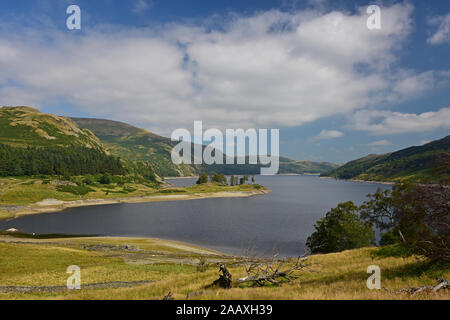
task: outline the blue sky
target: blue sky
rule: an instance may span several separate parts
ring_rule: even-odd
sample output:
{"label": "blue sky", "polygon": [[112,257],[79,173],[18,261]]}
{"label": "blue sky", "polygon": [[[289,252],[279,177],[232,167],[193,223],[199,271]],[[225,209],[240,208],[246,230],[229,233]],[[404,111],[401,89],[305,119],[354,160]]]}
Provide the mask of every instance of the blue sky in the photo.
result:
{"label": "blue sky", "polygon": [[[446,1],[252,1],[98,0],[94,1],[22,0],[4,0],[0,4],[0,105],[30,105],[58,115],[100,117],[124,121],[166,136],[178,128],[192,128],[193,120],[202,120],[205,126],[223,128],[280,128],[281,154],[300,160],[330,161],[341,163],[372,153],[383,153],[441,138],[450,133],[450,3]],[[66,27],[66,9],[72,3],[81,7],[82,29],[69,31]],[[373,3],[381,7],[381,30],[370,30],[364,25],[369,15],[364,10]]]}

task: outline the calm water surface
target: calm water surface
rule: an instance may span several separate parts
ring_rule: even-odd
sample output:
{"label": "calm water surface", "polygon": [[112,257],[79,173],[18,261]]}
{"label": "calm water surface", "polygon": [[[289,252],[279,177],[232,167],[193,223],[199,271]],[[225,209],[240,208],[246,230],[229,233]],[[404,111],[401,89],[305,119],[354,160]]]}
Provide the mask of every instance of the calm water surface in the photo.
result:
{"label": "calm water surface", "polygon": [[[304,252],[306,239],[314,230],[313,224],[325,215],[327,211],[341,202],[352,201],[359,204],[364,201],[367,194],[375,192],[377,188],[387,189],[391,187],[384,185],[324,179],[312,176],[256,176],[256,182],[272,190],[271,194],[246,198],[230,198],[164,202],[121,204],[74,208],[58,213],[30,216],[8,221],[0,222],[0,230],[16,228],[29,233],[46,234],[53,233],[76,234],[96,234],[110,236],[151,237],[184,241],[235,254],[242,254],[252,240],[255,244],[255,251],[260,254],[270,254],[275,246],[282,256],[295,256]],[[185,186],[195,183],[196,179],[177,179],[168,181],[178,186]]]}

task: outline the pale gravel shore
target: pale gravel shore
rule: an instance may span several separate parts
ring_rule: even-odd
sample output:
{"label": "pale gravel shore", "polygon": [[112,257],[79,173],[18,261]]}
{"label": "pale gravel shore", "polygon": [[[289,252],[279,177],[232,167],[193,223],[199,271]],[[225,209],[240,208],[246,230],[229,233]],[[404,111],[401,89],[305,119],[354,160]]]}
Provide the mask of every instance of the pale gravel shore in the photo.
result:
{"label": "pale gravel shore", "polygon": [[48,213],[54,213],[63,211],[69,208],[81,207],[127,203],[163,202],[169,201],[194,200],[212,198],[237,198],[248,197],[270,193],[270,190],[253,190],[251,191],[227,191],[208,193],[199,193],[176,195],[167,195],[145,196],[119,198],[107,199],[91,199],[71,201],[64,201],[53,199],[48,199],[32,204],[25,206],[9,206],[15,210],[12,210],[13,218],[8,220],[12,220],[21,216]]}

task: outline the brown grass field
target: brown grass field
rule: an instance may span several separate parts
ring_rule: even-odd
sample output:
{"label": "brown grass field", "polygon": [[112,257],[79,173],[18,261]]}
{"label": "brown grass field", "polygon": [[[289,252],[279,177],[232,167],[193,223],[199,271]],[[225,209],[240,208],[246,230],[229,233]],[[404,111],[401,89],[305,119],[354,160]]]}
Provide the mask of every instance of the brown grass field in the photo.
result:
{"label": "brown grass field", "polygon": [[[436,285],[438,277],[448,279],[450,271],[449,266],[434,265],[419,257],[409,257],[405,258],[382,255],[379,248],[366,248],[338,253],[313,256],[309,258],[313,272],[302,271],[298,279],[278,285],[268,285],[261,287],[248,284],[234,285],[232,289],[204,288],[218,278],[218,265],[224,262],[235,279],[245,275],[241,257],[236,257],[191,245],[172,241],[153,239],[121,238],[66,238],[48,239],[20,238],[3,235],[0,239],[0,299],[114,299],[125,300],[129,299],[144,300],[148,299],[161,300],[168,292],[172,292],[175,300],[196,299],[226,299],[237,300],[244,299],[287,300],[310,299],[433,299],[448,300],[450,296],[448,289],[435,293],[427,291],[415,295],[397,292],[402,289],[427,285]],[[69,265],[76,265],[81,268],[81,285],[94,284],[103,284],[100,288],[83,288],[79,290],[68,290],[64,288],[68,277],[66,270]],[[366,272],[368,265],[378,265],[381,269],[381,290],[369,290],[366,286],[366,281],[369,276]],[[118,281],[123,282],[147,281],[147,283],[131,283],[129,287],[117,287],[114,283]],[[200,261],[206,262],[207,266],[205,271],[198,268]],[[22,287],[31,287],[34,291],[24,292]]]}

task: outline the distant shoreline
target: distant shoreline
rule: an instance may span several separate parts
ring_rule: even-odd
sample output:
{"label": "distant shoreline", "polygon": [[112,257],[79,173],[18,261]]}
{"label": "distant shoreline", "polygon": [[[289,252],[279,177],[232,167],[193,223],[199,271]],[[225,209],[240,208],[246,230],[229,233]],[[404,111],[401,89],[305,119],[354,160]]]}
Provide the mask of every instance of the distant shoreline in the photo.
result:
{"label": "distant shoreline", "polygon": [[161,202],[195,200],[213,198],[241,198],[267,194],[271,192],[270,190],[253,190],[249,191],[226,191],[206,193],[198,193],[174,195],[134,196],[136,197],[107,199],[91,199],[71,201],[65,201],[53,199],[48,199],[25,206],[8,206],[14,210],[11,214],[14,216],[12,218],[0,219],[10,221],[24,216],[60,212],[70,208],[95,206],[128,203],[138,203]]}
{"label": "distant shoreline", "polygon": [[324,176],[320,176],[321,179],[327,179],[343,181],[347,181],[365,183],[378,184],[389,185],[393,185],[397,184],[395,182],[379,181],[375,181],[371,180],[371,181],[356,179],[337,179],[332,177]]}

